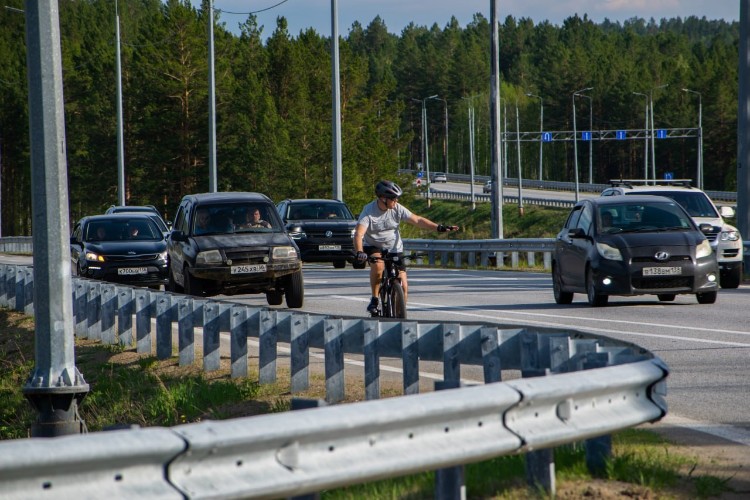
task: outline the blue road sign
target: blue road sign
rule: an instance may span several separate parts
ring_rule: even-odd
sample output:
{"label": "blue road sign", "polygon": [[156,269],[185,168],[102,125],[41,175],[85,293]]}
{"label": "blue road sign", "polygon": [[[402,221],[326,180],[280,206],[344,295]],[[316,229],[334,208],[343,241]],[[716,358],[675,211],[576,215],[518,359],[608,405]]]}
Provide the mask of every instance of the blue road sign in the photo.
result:
{"label": "blue road sign", "polygon": [[585,131],[581,133],[581,139],[584,141],[590,141],[592,137],[592,133],[589,131]]}
{"label": "blue road sign", "polygon": [[552,141],[552,137],[551,133],[547,132],[544,132],[542,135],[542,140],[545,142],[550,142]]}
{"label": "blue road sign", "polygon": [[616,139],[621,140],[622,140],[626,139],[627,135],[626,131],[622,130],[618,130],[617,132],[616,130]]}
{"label": "blue road sign", "polygon": [[423,176],[423,172],[422,171],[418,171],[417,173],[417,177],[420,178],[424,177]]}
{"label": "blue road sign", "polygon": [[664,179],[667,180],[671,180],[675,177],[674,176],[673,172],[665,172],[664,175]]}
{"label": "blue road sign", "polygon": [[663,129],[660,129],[656,131],[656,138],[661,139],[667,138],[667,130]]}

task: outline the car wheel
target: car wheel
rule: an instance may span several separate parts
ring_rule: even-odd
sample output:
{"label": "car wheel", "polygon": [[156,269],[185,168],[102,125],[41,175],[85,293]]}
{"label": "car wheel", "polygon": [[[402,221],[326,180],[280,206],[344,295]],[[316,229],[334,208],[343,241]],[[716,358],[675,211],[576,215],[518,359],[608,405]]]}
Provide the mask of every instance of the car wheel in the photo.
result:
{"label": "car wheel", "polygon": [[173,271],[170,269],[168,279],[167,290],[171,292],[178,293],[183,293],[183,289],[176,281],[174,277]]}
{"label": "car wheel", "polygon": [[204,293],[204,286],[202,280],[191,275],[187,267],[186,266],[183,273],[185,286],[184,287],[185,292],[187,295],[198,296],[202,296]]}
{"label": "car wheel", "polygon": [[284,296],[283,292],[274,290],[275,291],[266,291],[266,297],[267,303],[272,306],[281,305],[283,300]]}
{"label": "car wheel", "polygon": [[288,308],[300,308],[303,306],[304,298],[304,283],[302,271],[300,270],[290,275],[288,278],[287,284],[285,288],[285,295],[286,303]]}
{"label": "car wheel", "polygon": [[739,267],[733,268],[726,273],[720,275],[720,284],[721,288],[725,288],[730,289],[738,288],[742,280],[742,266],[737,266]]}
{"label": "car wheel", "polygon": [[599,307],[606,306],[608,302],[608,295],[600,294],[596,292],[593,274],[593,272],[588,268],[586,282],[587,298],[589,305],[593,307]]}
{"label": "car wheel", "polygon": [[333,261],[333,267],[338,269],[345,268],[346,266],[346,261],[344,260]]}
{"label": "car wheel", "polygon": [[699,304],[711,304],[715,303],[717,296],[717,291],[712,292],[708,292],[698,293],[697,292],[696,297]]}
{"label": "car wheel", "polygon": [[666,302],[670,302],[675,300],[676,296],[676,294],[658,294],[657,296],[659,301]]}
{"label": "car wheel", "polygon": [[555,302],[558,304],[569,304],[572,302],[574,294],[570,292],[563,291],[562,285],[562,281],[559,270],[555,265],[552,272],[553,280],[553,291]]}

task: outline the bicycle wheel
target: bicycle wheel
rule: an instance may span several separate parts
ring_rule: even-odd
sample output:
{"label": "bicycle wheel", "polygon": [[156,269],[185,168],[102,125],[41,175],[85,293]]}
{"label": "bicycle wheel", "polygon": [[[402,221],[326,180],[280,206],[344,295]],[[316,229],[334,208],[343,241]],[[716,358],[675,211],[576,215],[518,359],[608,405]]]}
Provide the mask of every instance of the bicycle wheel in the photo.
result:
{"label": "bicycle wheel", "polygon": [[390,303],[389,296],[389,288],[388,283],[384,281],[381,285],[379,292],[380,298],[380,302],[379,311],[381,317],[391,317]]}
{"label": "bicycle wheel", "polygon": [[394,279],[391,283],[390,298],[389,302],[391,315],[390,317],[405,319],[407,318],[406,305],[403,289],[401,283]]}

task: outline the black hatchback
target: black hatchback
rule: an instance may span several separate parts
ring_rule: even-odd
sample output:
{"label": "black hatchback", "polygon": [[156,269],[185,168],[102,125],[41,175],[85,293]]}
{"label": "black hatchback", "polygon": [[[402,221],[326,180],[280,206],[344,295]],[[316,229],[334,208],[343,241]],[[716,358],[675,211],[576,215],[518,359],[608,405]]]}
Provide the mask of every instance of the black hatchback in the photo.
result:
{"label": "black hatchback", "polygon": [[678,294],[694,294],[700,304],[715,303],[718,287],[718,266],[716,257],[703,231],[709,231],[711,227],[697,227],[685,210],[673,200],[664,196],[639,196],[595,198],[580,201],[572,210],[564,226],[557,236],[552,262],[552,274],[554,297],[557,304],[570,304],[575,293],[585,293],[590,306],[605,306],[611,295],[627,296],[653,294],[661,301],[673,301]]}
{"label": "black hatchback", "polygon": [[347,261],[352,262],[353,248],[353,236],[357,221],[345,203],[341,201],[328,199],[287,199],[277,204],[277,209],[290,235],[298,245],[304,262],[331,262],[335,268],[342,268],[346,266]]}
{"label": "black hatchback", "polygon": [[148,286],[152,288],[158,288],[167,282],[168,273],[167,258],[167,243],[161,230],[149,215],[140,213],[123,213],[119,214],[98,215],[83,217],[74,226],[70,241],[72,271],[76,275],[89,278],[127,284]]}

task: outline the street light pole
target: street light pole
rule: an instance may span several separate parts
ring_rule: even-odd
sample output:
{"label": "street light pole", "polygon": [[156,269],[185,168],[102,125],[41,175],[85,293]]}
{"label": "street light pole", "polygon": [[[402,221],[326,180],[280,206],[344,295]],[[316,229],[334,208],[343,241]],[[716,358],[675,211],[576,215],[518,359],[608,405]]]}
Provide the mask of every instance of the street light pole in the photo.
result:
{"label": "street light pole", "polygon": [[429,208],[431,206],[430,187],[429,152],[428,151],[427,123],[426,101],[432,99],[438,99],[438,94],[420,99],[410,98],[421,103],[422,117],[422,163],[426,173],[426,194],[428,206]]}
{"label": "street light pole", "polygon": [[593,89],[593,87],[589,87],[577,91],[572,94],[573,118],[573,127],[574,157],[574,163],[575,193],[575,201],[578,202],[579,200],[579,179],[578,164],[577,143],[578,139],[577,134],[576,117],[575,98],[579,93],[591,90]]}
{"label": "street light pole", "polygon": [[667,87],[669,84],[665,84],[652,88],[649,93],[649,97],[651,110],[651,137],[652,173],[652,179],[655,185],[656,184],[655,161],[655,138],[654,115],[653,90],[656,90]]}
{"label": "street light pole", "polygon": [[589,143],[589,184],[593,184],[593,147],[592,149],[593,141],[593,101],[591,96],[580,93],[581,91],[576,96],[586,98],[590,100],[589,108],[590,112],[589,135],[590,135],[588,143]]}
{"label": "street light pole", "polygon": [[702,121],[702,95],[700,92],[685,88],[682,88],[684,92],[695,94],[698,96],[699,103],[698,122],[698,154],[696,182],[699,189],[703,189],[703,144]]}
{"label": "street light pole", "polygon": [[208,76],[209,78],[209,167],[209,192],[217,192],[216,138],[216,122],[215,99],[215,78],[214,55],[214,19],[213,0],[209,0],[208,4],[209,42],[208,52],[209,72]]}
{"label": "street light pole", "polygon": [[445,130],[443,147],[444,159],[444,168],[446,175],[449,173],[448,151],[449,147],[448,124],[448,100],[441,98],[436,98],[436,100],[443,101],[444,105],[444,132]]}
{"label": "street light pole", "polygon": [[648,180],[648,165],[649,143],[649,97],[647,94],[636,92],[631,92],[635,95],[643,96],[646,100],[645,112],[644,141],[644,179]]}
{"label": "street light pole", "polygon": [[541,182],[543,179],[543,117],[543,101],[541,97],[537,95],[530,93],[525,94],[530,97],[537,97],[540,101],[540,119],[539,156],[539,174],[538,178]]}
{"label": "street light pole", "polygon": [[521,155],[520,130],[520,123],[518,103],[516,100],[516,137],[517,153],[518,175],[518,197],[519,215],[523,217],[524,213],[522,191],[522,178]]}

